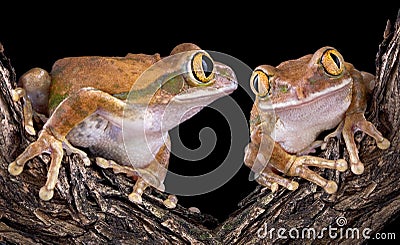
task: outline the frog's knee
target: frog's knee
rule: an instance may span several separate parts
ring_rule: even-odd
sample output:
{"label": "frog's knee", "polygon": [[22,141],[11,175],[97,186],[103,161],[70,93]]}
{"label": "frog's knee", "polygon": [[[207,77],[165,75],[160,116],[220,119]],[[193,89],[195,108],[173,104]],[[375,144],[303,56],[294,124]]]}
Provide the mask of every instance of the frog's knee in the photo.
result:
{"label": "frog's knee", "polygon": [[372,74],[367,72],[361,71],[361,74],[363,78],[364,83],[369,92],[372,92],[374,88],[376,83],[375,80],[375,76]]}
{"label": "frog's knee", "polygon": [[48,72],[43,69],[39,68],[32,68],[21,76],[18,81],[19,85],[25,89],[27,96],[31,102],[33,110],[39,113],[43,114],[47,114],[48,110],[49,91],[51,83],[51,78]]}

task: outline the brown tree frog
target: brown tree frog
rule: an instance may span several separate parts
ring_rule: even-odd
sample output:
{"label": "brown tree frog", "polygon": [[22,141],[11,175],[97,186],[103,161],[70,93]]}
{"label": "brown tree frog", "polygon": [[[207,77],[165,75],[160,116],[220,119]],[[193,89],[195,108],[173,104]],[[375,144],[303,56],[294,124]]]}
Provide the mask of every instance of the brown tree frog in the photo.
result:
{"label": "brown tree frog", "polygon": [[[160,83],[160,70],[152,77],[151,73],[144,79],[138,79],[153,64],[163,61],[158,54],[151,55],[141,54],[129,54],[125,57],[104,57],[94,56],[65,58],[56,61],[50,74],[39,68],[35,68],[22,75],[19,81],[20,86],[13,91],[15,101],[24,98],[24,127],[29,134],[35,135],[32,119],[33,115],[44,115],[46,121],[36,141],[32,143],[9,165],[8,170],[12,175],[19,175],[27,161],[45,152],[50,153],[51,160],[45,185],[39,190],[39,195],[42,200],[50,200],[53,196],[64,151],[80,154],[86,165],[90,165],[90,161],[84,151],[75,147],[88,148],[96,158],[96,163],[102,168],[110,168],[119,173],[124,173],[136,179],[132,193],[127,196],[135,203],[142,203],[142,194],[146,187],[152,186],[163,191],[170,153],[170,141],[168,135],[169,130],[191,117],[208,104],[234,91],[237,87],[236,77],[232,69],[226,65],[213,61],[209,53],[190,43],[183,43],[174,48],[169,57],[179,55],[174,65],[166,64],[166,72],[172,73],[175,68],[185,72]],[[137,130],[130,141],[136,142],[134,151],[146,152],[145,148],[151,145],[153,155],[138,155],[141,159],[137,161],[130,159],[125,150],[122,134],[122,122],[145,127]],[[164,203],[168,207],[173,208],[176,204],[176,197],[171,195]],[[168,121],[167,125],[160,126],[164,116]],[[127,98],[132,92],[134,99],[127,102]],[[142,84],[135,84],[138,80]],[[145,132],[144,136],[138,132]]]}
{"label": "brown tree frog", "polygon": [[[283,176],[298,176],[319,185],[328,193],[336,193],[338,186],[334,181],[327,180],[313,171],[309,167],[314,167],[335,169],[342,172],[348,169],[347,163],[344,159],[330,160],[308,155],[311,151],[320,146],[324,147],[329,138],[342,134],[349,154],[351,171],[355,174],[363,174],[364,166],[360,160],[354,138],[354,133],[360,130],[373,137],[380,149],[386,149],[391,145],[374,126],[371,122],[367,121],[364,116],[367,104],[367,96],[374,82],[374,76],[369,73],[356,70],[352,64],[345,62],[341,54],[335,49],[331,47],[322,47],[313,54],[307,55],[295,60],[288,60],[275,67],[267,65],[261,65],[254,70],[250,80],[251,87],[256,96],[250,118],[251,141],[246,148],[245,164],[253,170],[257,182],[275,192],[279,185],[291,190],[298,189],[298,183]],[[322,140],[316,140],[320,133],[336,127],[338,128]]]}

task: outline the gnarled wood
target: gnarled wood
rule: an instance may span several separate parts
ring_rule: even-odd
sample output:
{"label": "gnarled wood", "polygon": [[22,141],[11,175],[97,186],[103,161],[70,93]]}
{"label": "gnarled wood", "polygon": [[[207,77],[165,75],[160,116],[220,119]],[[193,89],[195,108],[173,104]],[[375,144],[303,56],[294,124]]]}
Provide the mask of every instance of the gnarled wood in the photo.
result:
{"label": "gnarled wood", "polygon": [[[188,243],[220,244],[275,243],[291,242],[296,244],[311,243],[319,244],[332,243],[357,244],[365,242],[362,236],[358,239],[347,239],[346,234],[334,233],[338,236],[334,239],[326,232],[315,240],[290,238],[289,235],[296,235],[295,230],[301,233],[303,228],[313,228],[317,233],[329,227],[338,229],[356,228],[360,231],[370,229],[370,237],[382,230],[383,226],[399,215],[400,209],[400,186],[398,182],[400,155],[400,78],[399,67],[400,45],[400,18],[393,27],[389,24],[377,56],[377,79],[373,96],[367,116],[391,142],[391,147],[386,150],[379,150],[372,139],[360,133],[356,135],[360,142],[360,156],[365,164],[365,173],[360,176],[355,176],[349,171],[343,173],[327,170],[320,173],[339,183],[339,191],[334,195],[328,195],[311,183],[300,180],[302,186],[296,191],[281,190],[273,194],[259,186],[243,201],[235,212],[223,223],[218,224],[216,219],[207,215],[194,213],[179,205],[176,209],[168,210],[163,206],[162,201],[167,196],[151,188],[144,195],[144,204],[139,206],[128,201],[127,194],[131,191],[132,183],[129,178],[95,166],[85,167],[79,157],[74,155],[64,157],[55,196],[50,202],[41,201],[38,196],[38,191],[45,181],[47,163],[49,159],[46,155],[35,158],[27,164],[23,173],[15,178],[7,172],[8,165],[35,137],[27,137],[22,128],[21,104],[11,101],[10,91],[15,85],[16,76],[11,64],[0,47],[0,111],[0,186],[0,236],[5,244],[116,244],[139,243],[143,244]],[[348,157],[342,141],[332,139],[325,151],[319,153],[322,157],[331,158]],[[287,238],[278,238],[278,228],[285,228]],[[348,222],[344,225],[339,222],[338,217],[344,217]],[[263,234],[273,228],[277,229],[274,232]]]}

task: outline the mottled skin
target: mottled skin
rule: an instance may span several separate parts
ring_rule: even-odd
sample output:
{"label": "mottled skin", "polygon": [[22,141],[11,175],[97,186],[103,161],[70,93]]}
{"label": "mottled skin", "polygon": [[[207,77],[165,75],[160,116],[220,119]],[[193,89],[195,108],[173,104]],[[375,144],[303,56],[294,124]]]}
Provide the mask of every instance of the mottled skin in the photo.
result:
{"label": "mottled skin", "polygon": [[[337,191],[337,184],[333,181],[327,180],[308,168],[310,166],[335,169],[341,171],[347,170],[348,166],[346,160],[329,160],[307,155],[318,146],[325,147],[327,140],[342,133],[349,154],[351,171],[356,174],[363,174],[364,166],[360,160],[354,138],[354,133],[359,130],[363,131],[375,139],[379,148],[384,149],[388,148],[390,144],[374,126],[364,118],[364,114],[367,104],[367,96],[373,84],[374,75],[356,70],[351,64],[344,61],[340,53],[332,47],[323,47],[313,54],[307,55],[295,60],[286,61],[275,67],[264,65],[257,67],[254,71],[250,82],[253,91],[256,95],[256,99],[252,109],[250,122],[251,140],[246,149],[245,164],[255,172],[256,181],[276,192],[278,184],[290,190],[298,189],[298,183],[280,175],[297,176],[315,183],[323,188],[328,193],[333,193]],[[338,127],[334,132],[325,137],[324,141],[316,141],[317,136],[323,131],[332,129]]]}
{"label": "mottled skin", "polygon": [[[164,190],[163,182],[165,178],[170,154],[169,130],[194,115],[204,106],[234,91],[237,87],[236,75],[229,67],[213,61],[209,55],[194,44],[184,43],[174,48],[171,52],[175,67],[161,59],[159,54],[150,55],[142,54],[129,54],[125,57],[76,57],[66,58],[56,61],[50,74],[39,68],[35,68],[22,75],[19,81],[21,87],[14,89],[14,100],[24,99],[24,123],[26,131],[30,134],[35,135],[31,116],[45,114],[40,117],[46,121],[36,142],[31,143],[19,157],[9,165],[9,172],[14,175],[19,175],[23,170],[24,164],[32,158],[45,152],[50,153],[51,159],[46,183],[39,192],[40,199],[47,200],[52,198],[56,184],[63,154],[63,147],[69,153],[80,154],[87,166],[91,164],[85,152],[74,147],[88,148],[96,157],[96,163],[103,168],[112,168],[115,172],[124,173],[137,180],[129,197],[132,202],[142,203],[141,195],[148,185]],[[125,149],[122,131],[122,122],[133,125],[129,130],[133,132],[128,141],[134,145],[137,159],[131,159]],[[168,208],[176,207],[176,196],[171,195],[164,203]],[[164,81],[163,75],[182,70],[186,72]],[[150,66],[154,72],[145,72]],[[147,77],[139,79],[142,75]]]}

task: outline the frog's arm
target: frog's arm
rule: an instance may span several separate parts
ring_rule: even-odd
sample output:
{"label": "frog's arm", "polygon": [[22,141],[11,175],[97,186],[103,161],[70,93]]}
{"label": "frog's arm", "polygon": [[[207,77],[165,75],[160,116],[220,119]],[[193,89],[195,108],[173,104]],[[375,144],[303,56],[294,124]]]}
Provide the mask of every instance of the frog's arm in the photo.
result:
{"label": "frog's arm", "polygon": [[368,94],[371,90],[370,86],[373,81],[374,77],[373,75],[365,72],[360,72],[354,69],[350,69],[353,80],[352,95],[351,103],[346,113],[342,134],[346,144],[347,149],[349,153],[351,169],[354,174],[362,174],[364,170],[364,167],[358,156],[358,152],[354,137],[354,133],[360,130],[366,133],[375,139],[379,148],[382,149],[386,149],[390,146],[390,142],[385,138],[382,135],[375,127],[372,123],[366,120],[364,114],[367,107],[367,100]]}

